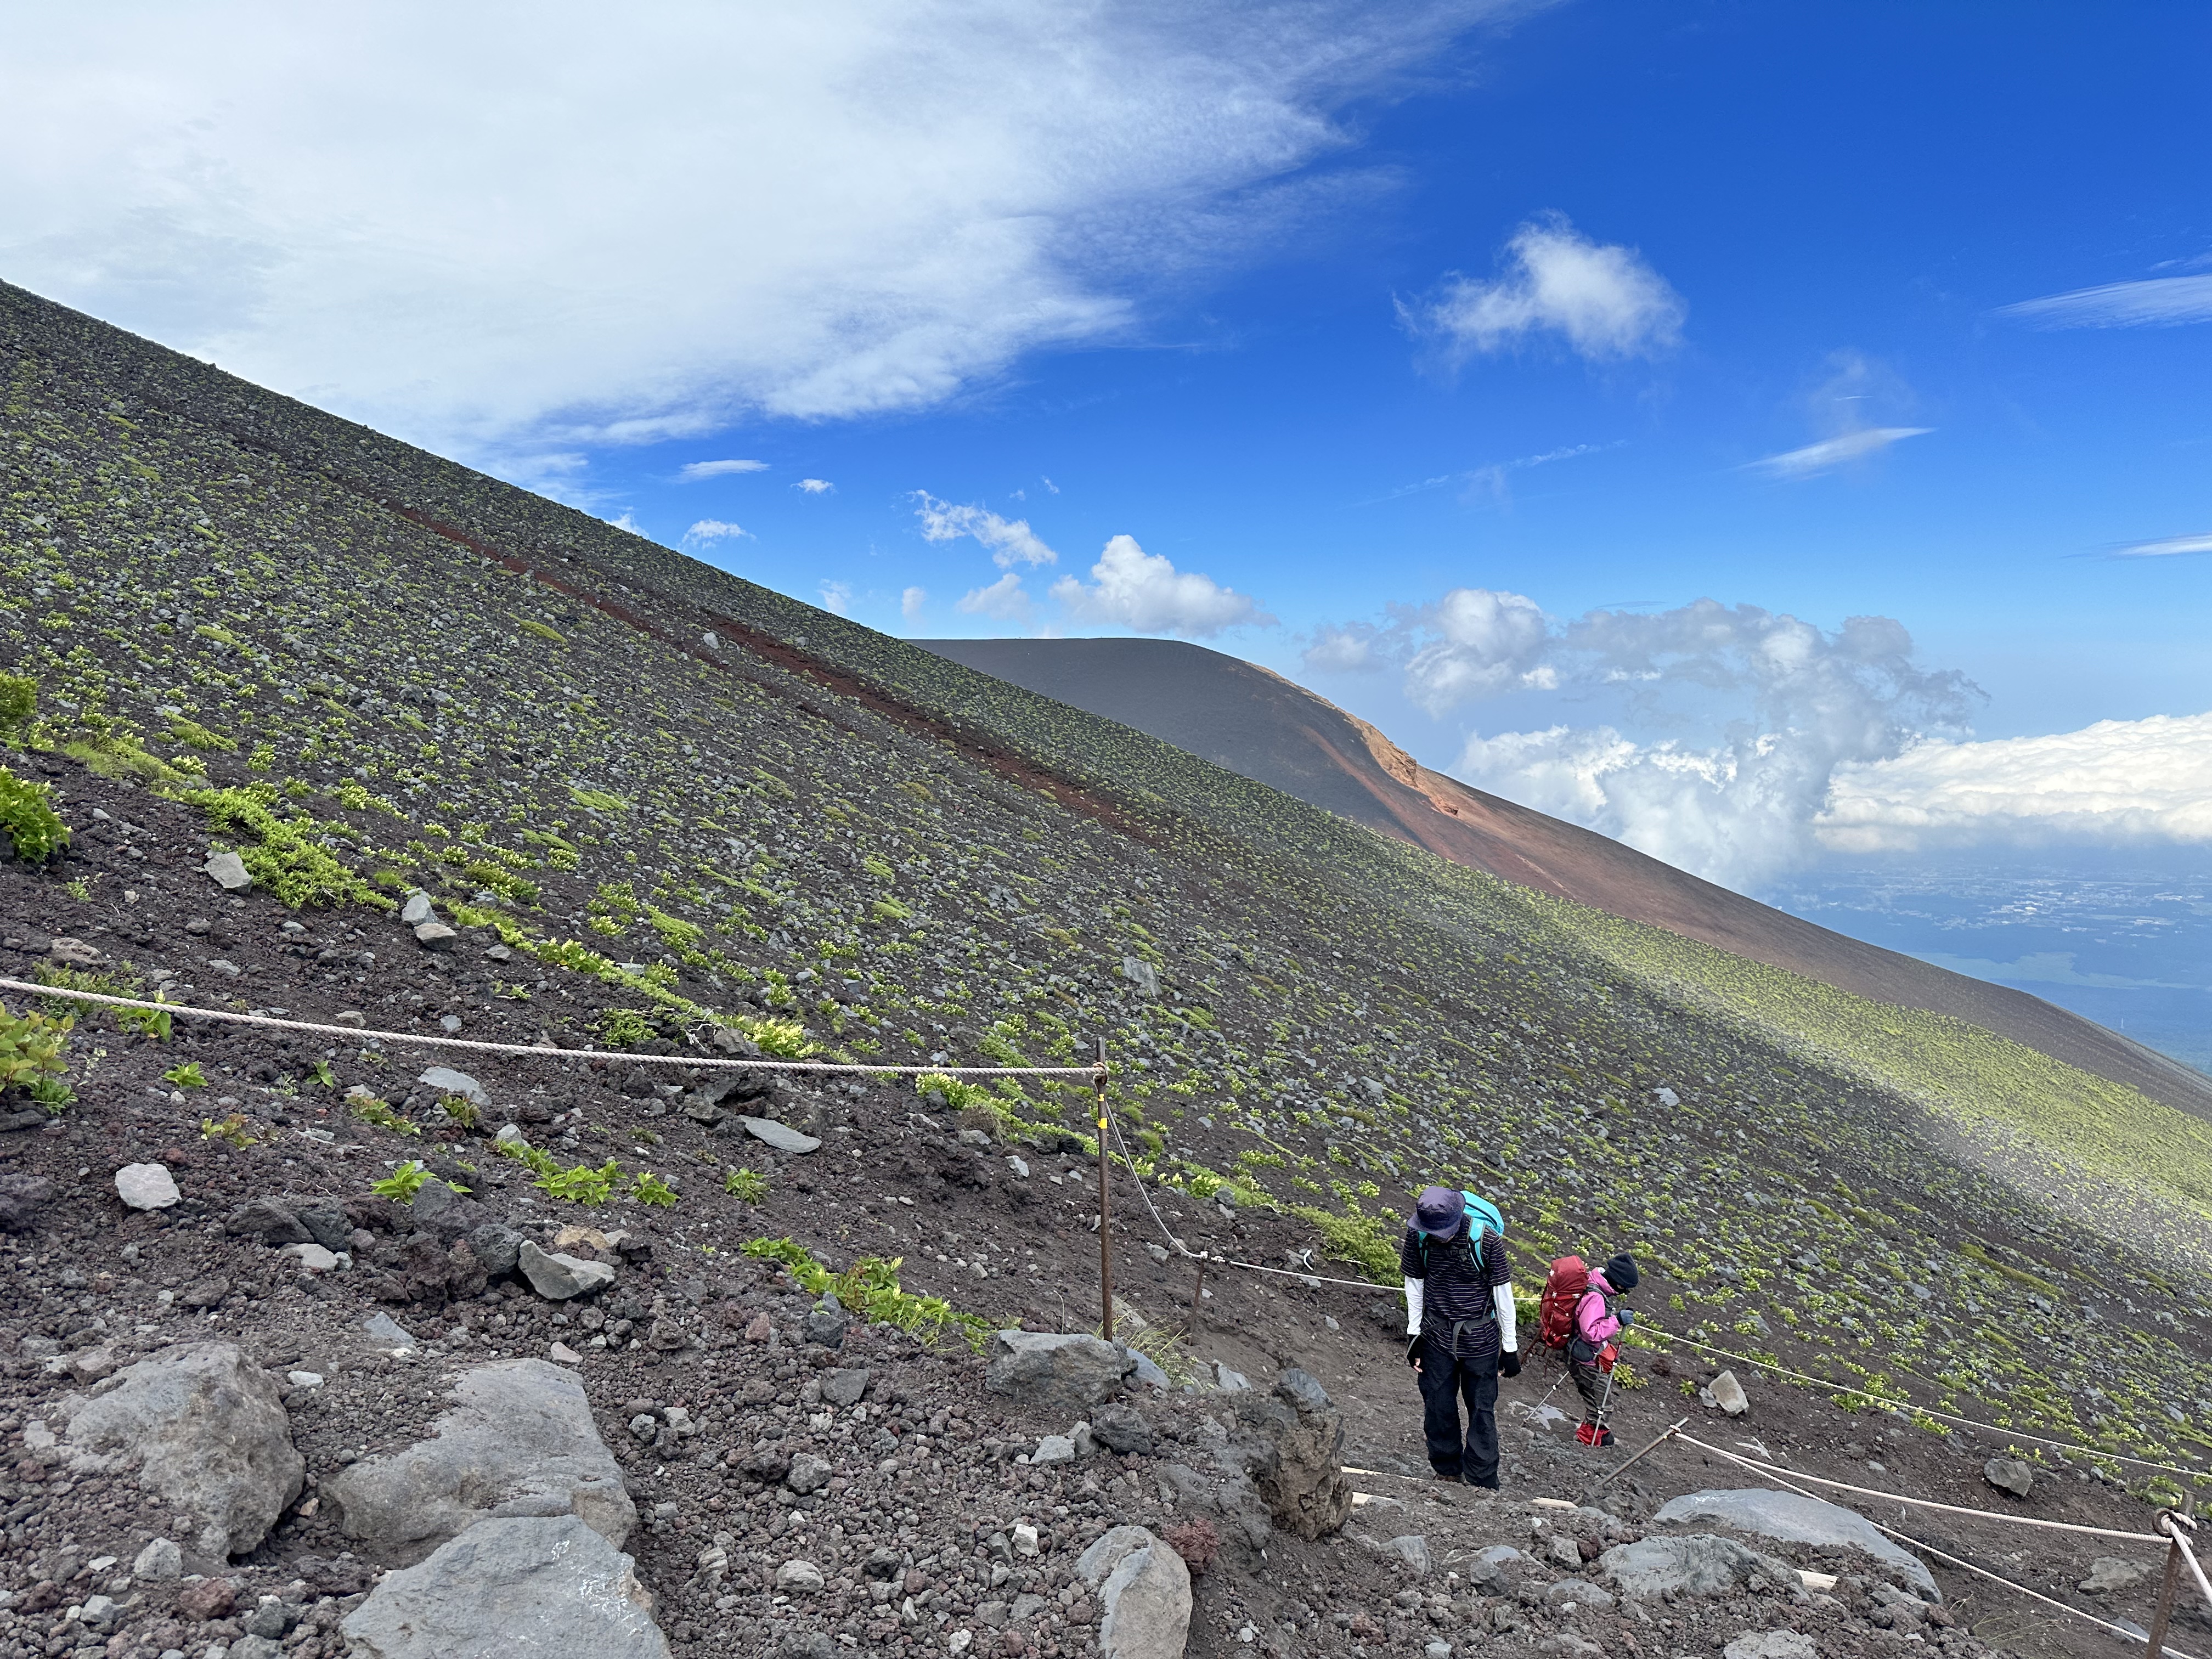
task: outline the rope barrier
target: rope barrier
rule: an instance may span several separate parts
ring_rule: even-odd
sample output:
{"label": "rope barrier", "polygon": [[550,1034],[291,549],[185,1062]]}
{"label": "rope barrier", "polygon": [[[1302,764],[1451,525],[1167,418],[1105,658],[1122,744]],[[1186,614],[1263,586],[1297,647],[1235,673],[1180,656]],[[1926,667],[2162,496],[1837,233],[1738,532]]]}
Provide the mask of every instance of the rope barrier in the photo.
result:
{"label": "rope barrier", "polygon": [[1096,1079],[1102,1067],[977,1066],[880,1065],[738,1058],[690,1054],[657,1055],[620,1050],[568,1049],[545,1044],[525,1045],[311,1023],[176,1003],[118,997],[0,977],[0,990],[12,990],[58,1000],[146,1011],[224,1023],[336,1037],[350,1042],[368,1041],[546,1059],[627,1061],[638,1064],[707,1068],[740,1068],[868,1074],[970,1076],[1042,1076]]}
{"label": "rope barrier", "polygon": [[[1906,1505],[2018,1525],[2161,1546],[2170,1542],[2165,1534],[2129,1532],[1969,1508],[1869,1488],[1791,1470],[1789,1476],[1828,1488]],[[1723,1449],[1683,1432],[1676,1437],[1679,1440],[1779,1480],[1784,1473],[1776,1466]]]}
{"label": "rope barrier", "polygon": [[1639,1319],[1633,1330],[1746,1364],[1838,1395],[1854,1395],[1899,1409],[1916,1413],[2023,1443],[2102,1458],[2199,1480],[2212,1480],[2212,1470],[2171,1464],[2123,1453],[2069,1443],[1982,1422],[1876,1392],[1869,1388],[1835,1382],[1697,1341],[1644,1323]]}
{"label": "rope barrier", "polygon": [[[1902,1531],[1866,1517],[1878,1531],[1958,1568],[1966,1571],[2137,1644],[2148,1644],[2148,1636],[2110,1622],[1929,1544]],[[1695,1440],[1676,1431],[1674,1437],[1763,1474],[1774,1484],[1819,1502],[1817,1496],[1753,1461]],[[2171,1659],[2192,1659],[2191,1656],[2167,1645],[2161,1651]],[[2017,1520],[2021,1517],[1991,1516],[1994,1519]],[[2168,1542],[2168,1538],[2160,1537],[2150,1541]]]}

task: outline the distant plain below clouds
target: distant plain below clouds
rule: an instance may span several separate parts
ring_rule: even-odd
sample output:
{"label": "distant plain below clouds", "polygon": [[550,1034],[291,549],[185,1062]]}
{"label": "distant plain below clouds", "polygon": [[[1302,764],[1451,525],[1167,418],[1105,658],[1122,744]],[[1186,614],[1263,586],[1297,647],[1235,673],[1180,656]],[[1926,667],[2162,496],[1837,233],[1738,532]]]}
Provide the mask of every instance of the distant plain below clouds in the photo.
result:
{"label": "distant plain below clouds", "polygon": [[2212,275],[2200,274],[2115,283],[2040,297],[1999,307],[1996,314],[2048,329],[2174,326],[2212,321]]}
{"label": "distant plain below clouds", "polygon": [[1620,245],[1601,245],[1577,232],[1564,216],[1553,212],[1522,224],[1506,244],[1498,279],[1481,282],[1454,272],[1427,299],[1399,304],[1400,317],[1411,333],[1440,342],[1451,362],[1501,350],[1535,336],[1554,336],[1586,359],[1602,362],[1655,354],[1677,344],[1687,309],[1686,302],[1636,250]]}
{"label": "distant plain below clouds", "polygon": [[1888,851],[1993,841],[2212,842],[2212,714],[2102,721],[2073,732],[1973,742],[1924,741],[1881,760],[1839,768],[1815,828],[1822,845],[1844,852]]}

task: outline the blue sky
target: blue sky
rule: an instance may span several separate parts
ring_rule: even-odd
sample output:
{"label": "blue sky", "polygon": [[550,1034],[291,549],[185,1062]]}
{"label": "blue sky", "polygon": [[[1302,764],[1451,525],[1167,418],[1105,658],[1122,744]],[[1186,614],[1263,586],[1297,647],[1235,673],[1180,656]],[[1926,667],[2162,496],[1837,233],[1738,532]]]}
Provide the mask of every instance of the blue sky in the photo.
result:
{"label": "blue sky", "polygon": [[341,21],[242,0],[194,11],[127,3],[33,18],[0,71],[0,93],[45,139],[0,157],[0,275],[899,634],[1176,632],[1281,669],[1378,723],[1426,761],[1751,890],[1778,892],[1838,861],[2181,854],[2212,840],[2212,707],[2203,622],[2212,572],[2212,218],[2199,83],[2212,29],[2203,9],[1425,3],[1085,9],[982,0],[807,10],[662,0],[611,27],[581,4],[452,13],[416,3]]}

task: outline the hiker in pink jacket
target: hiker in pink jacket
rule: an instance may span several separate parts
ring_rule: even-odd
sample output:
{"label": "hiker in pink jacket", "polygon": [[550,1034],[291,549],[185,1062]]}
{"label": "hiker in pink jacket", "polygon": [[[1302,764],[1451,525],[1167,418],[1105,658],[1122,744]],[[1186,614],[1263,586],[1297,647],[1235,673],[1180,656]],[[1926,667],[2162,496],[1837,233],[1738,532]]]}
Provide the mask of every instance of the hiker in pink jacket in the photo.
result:
{"label": "hiker in pink jacket", "polygon": [[1634,1290],[1641,1277],[1633,1257],[1624,1253],[1609,1259],[1603,1269],[1591,1271],[1588,1287],[1576,1306],[1573,1334],[1565,1349],[1569,1371],[1585,1405],[1585,1416],[1576,1437],[1586,1445],[1601,1446],[1613,1444],[1613,1436],[1602,1421],[1608,1373],[1613,1370],[1609,1347],[1634,1317],[1633,1310],[1615,1307],[1616,1299]]}

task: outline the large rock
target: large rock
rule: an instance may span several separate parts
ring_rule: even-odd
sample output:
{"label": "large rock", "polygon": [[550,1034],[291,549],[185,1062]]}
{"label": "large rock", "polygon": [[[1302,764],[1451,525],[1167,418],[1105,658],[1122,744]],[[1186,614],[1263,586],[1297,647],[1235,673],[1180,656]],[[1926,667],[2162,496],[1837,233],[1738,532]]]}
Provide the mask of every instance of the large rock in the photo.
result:
{"label": "large rock", "polygon": [[417,1083],[444,1096],[458,1096],[477,1108],[489,1109],[492,1103],[490,1097],[479,1081],[471,1075],[445,1066],[432,1066],[424,1070],[417,1079]]}
{"label": "large rock", "polygon": [[1786,1563],[1729,1539],[1702,1533],[1680,1536],[1655,1536],[1607,1549],[1600,1558],[1600,1565],[1626,1595],[1665,1600],[1729,1595],[1743,1589],[1802,1595],[1802,1585],[1795,1570]]}
{"label": "large rock", "polygon": [[226,891],[234,892],[245,890],[252,885],[252,877],[247,870],[241,857],[234,852],[213,853],[201,867],[201,871]]}
{"label": "large rock", "polygon": [[775,1120],[744,1115],[738,1120],[746,1133],[776,1150],[794,1155],[811,1154],[822,1145],[819,1139]]}
{"label": "large rock", "polygon": [[1123,1378],[1134,1370],[1134,1361],[1126,1351],[1092,1335],[1047,1334],[1002,1329],[993,1336],[985,1384],[990,1393],[1018,1398],[1039,1411],[1064,1415],[1079,1415],[1115,1395]]}
{"label": "large rock", "polygon": [[1711,1395],[1713,1404],[1728,1417],[1741,1417],[1748,1411],[1750,1404],[1747,1395],[1732,1370],[1723,1370],[1705,1389]]}
{"label": "large rock", "polygon": [[1285,1371],[1269,1394],[1247,1389],[1234,1396],[1239,1421],[1256,1435],[1259,1445],[1249,1461],[1249,1473],[1276,1525],[1303,1538],[1318,1539],[1341,1528],[1352,1510],[1352,1486],[1341,1468],[1345,1431],[1341,1418],[1316,1380],[1296,1368]]}
{"label": "large rock", "polygon": [[1097,1593],[1103,1614],[1099,1629],[1101,1659],[1182,1659],[1193,1606],[1188,1570],[1179,1554],[1145,1528],[1123,1524],[1112,1528],[1089,1547],[1077,1562],[1077,1575]]}
{"label": "large rock", "polygon": [[1723,1650],[1723,1659],[1818,1659],[1819,1650],[1811,1637],[1796,1631],[1780,1630],[1743,1634],[1730,1641]]}
{"label": "large rock", "polygon": [[577,1516],[482,1520],[416,1565],[386,1575],[341,1627],[355,1659],[512,1659],[520,1655],[561,1656],[564,1659],[667,1659],[670,1648],[652,1619],[652,1598],[635,1578],[632,1559]]}
{"label": "large rock", "polygon": [[232,1343],[182,1345],[128,1367],[108,1382],[95,1397],[73,1405],[68,1432],[70,1443],[99,1464],[117,1468],[136,1464],[140,1486],[199,1524],[191,1545],[198,1554],[217,1561],[254,1549],[302,1489],[305,1462],[293,1443],[279,1381],[253,1364]]}
{"label": "large rock", "polygon": [[1713,1524],[1780,1542],[1854,1549],[1881,1564],[1888,1576],[1913,1587],[1924,1601],[1941,1601],[1941,1593],[1925,1564],[1878,1532],[1863,1516],[1839,1505],[1797,1494],[1759,1489],[1705,1490],[1671,1499],[1655,1514],[1656,1522]]}
{"label": "large rock", "polygon": [[354,1463],[327,1480],[321,1490],[338,1512],[342,1529],[374,1559],[403,1565],[420,1561],[434,1549],[485,1517],[546,1517],[573,1514],[617,1548],[627,1539],[636,1514],[617,1465],[599,1436],[581,1383],[572,1372],[545,1360],[529,1358],[490,1363],[465,1371],[451,1394],[455,1406],[438,1420],[435,1437],[392,1455]]}
{"label": "large rock", "polygon": [[604,1262],[587,1261],[562,1253],[548,1253],[526,1238],[520,1241],[517,1249],[517,1265],[535,1291],[549,1299],[563,1300],[599,1290],[615,1279],[615,1268]]}
{"label": "large rock", "polygon": [[1989,1485],[2015,1498],[2024,1499],[2029,1496],[2034,1486],[2034,1470],[2021,1459],[1999,1455],[1990,1458],[1984,1465],[1984,1477]]}

